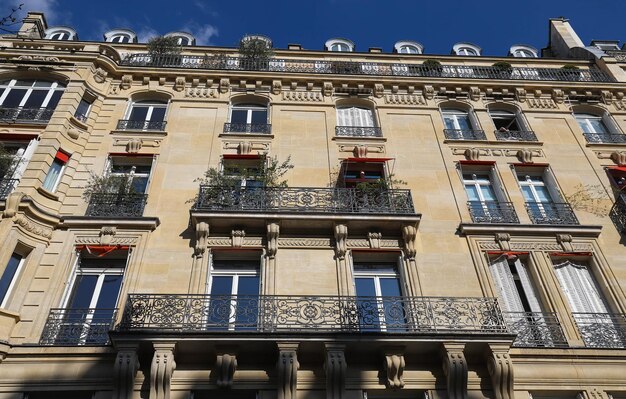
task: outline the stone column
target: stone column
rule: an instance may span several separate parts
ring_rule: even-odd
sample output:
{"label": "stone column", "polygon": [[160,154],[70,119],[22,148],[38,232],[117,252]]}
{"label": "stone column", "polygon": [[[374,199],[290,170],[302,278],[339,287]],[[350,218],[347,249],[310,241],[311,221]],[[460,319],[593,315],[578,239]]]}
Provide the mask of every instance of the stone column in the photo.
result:
{"label": "stone column", "polygon": [[153,343],[154,349],[155,350],[151,364],[150,375],[150,392],[149,399],[170,399],[170,389],[171,379],[176,366],[174,354],[176,343],[167,342],[165,343]]}
{"label": "stone column", "polygon": [[325,371],[326,377],[326,395],[327,399],[342,399],[345,395],[345,379],[347,366],[344,351],[346,345],[330,343],[325,343],[326,355]]}
{"label": "stone column", "polygon": [[277,399],[297,399],[297,371],[299,367],[297,356],[297,350],[300,343],[282,342],[278,343],[279,355],[277,366],[278,388]]}
{"label": "stone column", "polygon": [[448,398],[451,399],[467,399],[467,393],[468,371],[467,363],[463,352],[465,345],[464,343],[442,343],[442,357],[444,376],[445,374],[447,382]]}
{"label": "stone column", "polygon": [[113,399],[130,399],[133,397],[134,385],[136,374],[139,367],[139,362],[137,354],[137,344],[132,344],[128,345],[119,345],[117,355],[114,366],[114,386]]}
{"label": "stone column", "polygon": [[509,345],[489,344],[489,353],[487,353],[487,361],[488,371],[490,375],[495,399],[514,399],[514,380],[513,365],[509,353]]}
{"label": "stone column", "polygon": [[346,224],[335,224],[333,228],[333,232],[335,240],[334,246],[335,254],[335,260],[337,269],[339,285],[339,294],[345,296],[354,295],[353,288],[352,270],[351,269],[350,264],[347,258],[347,245],[348,229]]}

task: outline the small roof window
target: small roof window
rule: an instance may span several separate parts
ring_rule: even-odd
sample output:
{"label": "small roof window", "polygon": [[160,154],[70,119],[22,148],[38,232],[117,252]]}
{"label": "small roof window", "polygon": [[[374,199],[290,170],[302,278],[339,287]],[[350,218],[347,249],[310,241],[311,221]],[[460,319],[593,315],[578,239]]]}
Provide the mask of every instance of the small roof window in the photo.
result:
{"label": "small roof window", "polygon": [[78,40],[77,32],[73,29],[68,27],[51,27],[45,31],[45,39],[52,40],[73,41]]}
{"label": "small roof window", "polygon": [[325,44],[325,48],[327,51],[340,52],[354,52],[355,46],[353,42],[347,39],[334,38],[328,40]]}
{"label": "small roof window", "polygon": [[137,43],[137,38],[136,34],[132,31],[127,29],[115,29],[105,33],[104,36],[106,42],[119,43]]}
{"label": "small roof window", "polygon": [[419,43],[411,41],[400,41],[394,44],[394,53],[407,54],[423,54],[423,46]]}
{"label": "small roof window", "polygon": [[173,37],[177,39],[177,44],[181,46],[194,46],[196,43],[196,39],[190,34],[186,32],[173,32],[166,34],[165,37]]}
{"label": "small roof window", "polygon": [[531,46],[525,45],[515,45],[510,48],[509,52],[509,56],[521,58],[538,58],[538,53],[537,49]]}
{"label": "small roof window", "polygon": [[591,42],[591,45],[596,47],[603,51],[606,51],[619,50],[619,41],[617,41],[595,40]]}
{"label": "small roof window", "polygon": [[452,54],[464,56],[480,56],[482,52],[481,48],[471,43],[461,42],[454,45],[452,50]]}

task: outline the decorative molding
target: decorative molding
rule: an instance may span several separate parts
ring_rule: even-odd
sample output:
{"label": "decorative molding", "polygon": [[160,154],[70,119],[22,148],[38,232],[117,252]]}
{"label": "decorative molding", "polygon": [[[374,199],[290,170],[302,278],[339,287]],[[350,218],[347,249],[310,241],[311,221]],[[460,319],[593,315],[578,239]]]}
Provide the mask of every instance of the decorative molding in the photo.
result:
{"label": "decorative molding", "polygon": [[326,343],[326,359],[325,363],[326,385],[326,399],[343,399],[345,390],[345,379],[347,366],[344,352],[345,348],[344,345]]}
{"label": "decorative molding", "polygon": [[16,224],[28,232],[48,240],[52,238],[52,234],[53,230],[36,223],[35,223],[28,218],[24,216],[18,216],[12,221]]}
{"label": "decorative molding", "polygon": [[424,96],[427,100],[431,100],[433,99],[435,95],[435,91],[434,87],[429,85],[425,85],[423,90],[423,94]]}
{"label": "decorative molding", "polygon": [[464,344],[452,344],[444,343],[442,353],[443,372],[446,377],[448,396],[449,399],[467,399],[467,393],[468,371],[467,363],[463,352]]}
{"label": "decorative molding", "polygon": [[[524,252],[531,251],[563,251],[564,249],[562,245],[556,242],[523,242],[509,241],[508,247],[505,243],[503,246],[504,241],[494,242],[496,241],[480,241],[478,247],[482,250],[522,251]],[[593,252],[593,248],[591,244],[583,243],[574,243],[572,246],[572,252]]]}
{"label": "decorative molding", "polygon": [[564,102],[565,100],[565,94],[563,90],[561,89],[552,89],[552,99],[553,99],[555,103],[560,104]]}
{"label": "decorative molding", "polygon": [[282,91],[282,81],[278,80],[274,80],[272,83],[272,93],[275,95],[277,95],[281,93]]}
{"label": "decorative molding", "polygon": [[290,247],[294,248],[305,247],[318,247],[329,248],[333,245],[330,238],[290,238],[279,238],[278,243],[279,247]]}
{"label": "decorative molding", "polygon": [[126,152],[134,154],[139,152],[141,150],[143,143],[141,139],[135,138],[131,138],[126,145]]}
{"label": "decorative molding", "polygon": [[475,102],[480,100],[481,96],[481,93],[480,88],[476,87],[470,87],[469,92],[469,96],[470,100]]}
{"label": "decorative molding", "polygon": [[227,78],[221,78],[219,84],[219,90],[221,94],[227,93],[230,89],[230,80]]}
{"label": "decorative molding", "polygon": [[299,368],[299,363],[297,357],[297,353],[298,343],[286,343],[278,342],[279,356],[277,365],[278,387],[277,399],[296,399],[297,393],[297,371]]}
{"label": "decorative molding", "polygon": [[17,214],[19,206],[25,194],[21,192],[11,192],[7,197],[5,201],[5,208],[2,213],[3,218],[12,218]]}
{"label": "decorative molding", "polygon": [[173,373],[176,368],[176,363],[174,357],[174,351],[176,343],[154,343],[153,345],[155,350],[151,364],[150,371],[150,382],[149,399],[170,399],[170,390],[171,380]]}
{"label": "decorative molding", "polygon": [[557,109],[558,107],[555,101],[551,98],[542,98],[528,97],[527,100],[528,107],[532,109]]}
{"label": "decorative molding", "polygon": [[490,353],[487,354],[487,366],[491,379],[495,399],[514,399],[514,374],[512,361],[510,357],[508,348],[498,348],[490,347]]}
{"label": "decorative molding", "polygon": [[528,164],[534,162],[532,161],[533,155],[533,151],[528,149],[521,149],[517,151],[516,155],[520,162],[523,163]]}
{"label": "decorative molding", "polygon": [[128,75],[123,75],[121,79],[120,88],[124,90],[129,89],[132,85],[133,81],[133,77],[134,76],[126,74]]}
{"label": "decorative molding", "polygon": [[139,368],[139,360],[137,354],[136,347],[129,347],[127,348],[120,348],[117,354],[114,367],[114,376],[113,380],[114,386],[114,393],[112,397],[122,399],[133,399],[134,384],[136,375]]}
{"label": "decorative molding", "polygon": [[386,104],[401,105],[427,105],[427,101],[423,95],[413,94],[388,94],[384,96],[384,100]]}
{"label": "decorative molding", "polygon": [[[114,140],[114,146],[124,146],[126,152],[133,153],[130,151],[138,151],[145,147],[156,148],[160,147],[162,139],[146,139],[134,137],[128,138],[119,138]],[[133,144],[130,143],[133,142]],[[139,147],[139,149],[136,148]]]}
{"label": "decorative molding", "polygon": [[332,95],[334,90],[333,83],[331,82],[324,82],[322,88],[322,92],[324,96],[330,96]]}
{"label": "decorative molding", "polygon": [[378,232],[369,232],[368,235],[368,239],[369,247],[373,249],[381,249],[382,233]]}
{"label": "decorative molding", "polygon": [[210,98],[219,98],[219,93],[215,89],[209,88],[200,88],[196,87],[194,88],[189,88],[185,90],[184,97],[187,98],[201,98],[205,99]]}
{"label": "decorative molding", "polygon": [[475,161],[479,160],[480,156],[480,149],[476,148],[469,148],[464,151],[464,155],[467,160]]}
{"label": "decorative molding", "polygon": [[[367,148],[367,153],[385,153],[385,147],[386,146],[382,145],[359,144],[358,146]],[[339,151],[342,152],[347,152],[354,153],[355,147],[357,147],[353,144],[340,144],[339,147]]]}
{"label": "decorative molding", "polygon": [[282,98],[284,101],[305,102],[324,102],[324,94],[320,91],[282,91]]}
{"label": "decorative molding", "polygon": [[[495,156],[514,157],[518,158],[519,151],[527,151],[530,153],[530,157],[544,157],[543,149],[508,148],[499,148],[477,147],[453,147],[451,148],[453,155],[462,155],[467,157],[468,151],[478,151],[478,157],[483,156]],[[472,156],[476,156],[473,153]]]}
{"label": "decorative molding", "polygon": [[347,241],[348,230],[347,225],[343,224],[335,224],[334,227],[335,247],[335,251],[337,259],[344,260],[347,250],[346,239]]}
{"label": "decorative molding", "polygon": [[623,166],[626,165],[626,152],[622,151],[615,151],[610,154],[610,158],[613,162],[619,166]]}
{"label": "decorative molding", "polygon": [[[254,141],[250,140],[251,141],[245,141],[246,145],[249,145],[248,153],[259,152],[265,153],[269,151],[270,146],[269,142],[258,141]],[[239,154],[240,152],[243,141],[223,141],[223,149],[228,150],[236,150]]]}
{"label": "decorative molding", "polygon": [[234,373],[235,373],[237,366],[237,360],[235,354],[218,354],[216,360],[215,368],[217,377],[216,381],[216,385],[221,388],[231,388],[233,384]]}
{"label": "decorative molding", "polygon": [[403,247],[404,252],[406,257],[410,260],[414,260],[416,255],[416,250],[415,243],[417,232],[417,228],[413,225],[406,225],[402,227]]}
{"label": "decorative molding", "polygon": [[97,67],[93,74],[93,78],[96,83],[104,83],[106,80],[108,73],[108,72],[103,69],[99,67]]}
{"label": "decorative molding", "polygon": [[561,246],[564,252],[573,252],[572,237],[570,234],[556,234],[556,239],[557,241]]}
{"label": "decorative molding", "polygon": [[495,236],[495,240],[497,243],[500,249],[504,251],[510,251],[511,247],[510,243],[511,237],[509,233],[496,233]]}
{"label": "decorative molding", "polygon": [[270,259],[274,259],[276,255],[278,247],[278,240],[280,229],[280,225],[275,222],[271,222],[266,225],[267,231],[267,255]]}
{"label": "decorative molding", "polygon": [[403,388],[405,384],[403,379],[403,375],[404,369],[406,365],[405,360],[403,354],[399,353],[389,353],[385,355],[385,360],[383,366],[385,377],[385,384],[388,388],[392,389],[396,389]]}
{"label": "decorative molding", "polygon": [[31,62],[35,61],[37,62],[58,63],[62,61],[57,57],[46,56],[30,55],[20,55],[22,56],[12,58],[11,60],[14,61],[24,61]]}
{"label": "decorative molding", "polygon": [[196,224],[196,240],[194,248],[194,255],[198,258],[202,258],[207,249],[208,245],[209,224],[205,222],[200,222]]}
{"label": "decorative molding", "polygon": [[174,87],[173,85],[174,90],[179,92],[184,90],[186,85],[186,80],[184,76],[180,76],[175,78]]}
{"label": "decorative molding", "polygon": [[363,158],[367,157],[368,151],[368,147],[365,145],[355,145],[353,151],[352,151],[354,156],[357,158]]}
{"label": "decorative molding", "polygon": [[112,242],[117,232],[117,228],[114,226],[103,226],[100,230],[99,237],[100,245],[111,245]]}
{"label": "decorative molding", "polygon": [[231,230],[231,243],[233,248],[240,248],[243,246],[244,240],[246,234],[244,230]]}

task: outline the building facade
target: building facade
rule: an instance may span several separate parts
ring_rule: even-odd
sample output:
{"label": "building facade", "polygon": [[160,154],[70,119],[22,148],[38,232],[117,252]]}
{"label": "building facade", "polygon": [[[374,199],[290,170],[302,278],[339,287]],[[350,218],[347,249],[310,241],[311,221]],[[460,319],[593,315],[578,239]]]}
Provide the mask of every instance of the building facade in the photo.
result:
{"label": "building facade", "polygon": [[292,399],[431,398],[567,398],[602,399],[626,397],[626,250],[622,234],[626,228],[626,197],[621,193],[626,181],[626,53],[609,40],[585,46],[565,19],[549,20],[549,45],[540,53],[531,46],[513,45],[506,57],[482,56],[480,47],[470,43],[456,43],[452,55],[426,55],[420,43],[401,41],[389,53],[373,48],[360,53],[349,39],[329,39],[323,51],[303,50],[298,44],[275,50],[271,60],[245,58],[234,48],[201,47],[185,32],[172,32],[183,52],[155,56],[126,28],[108,32],[102,42],[80,41],[72,28],[47,26],[43,13],[28,13],[18,34],[0,36],[0,140],[3,146],[0,191],[0,398],[229,398]]}

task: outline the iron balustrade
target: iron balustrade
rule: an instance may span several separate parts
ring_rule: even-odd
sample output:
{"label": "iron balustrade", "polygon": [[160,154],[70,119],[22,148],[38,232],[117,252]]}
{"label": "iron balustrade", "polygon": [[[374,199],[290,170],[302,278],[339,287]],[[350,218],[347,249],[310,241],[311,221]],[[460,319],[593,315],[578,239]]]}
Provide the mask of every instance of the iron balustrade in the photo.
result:
{"label": "iron balustrade", "polygon": [[90,308],[74,309],[52,308],[50,312],[45,324],[40,341],[40,345],[55,345],[66,346],[89,345],[106,345],[110,342],[108,333],[113,327],[116,317],[117,309],[106,309]]}
{"label": "iron balustrade", "polygon": [[486,136],[483,130],[471,129],[444,129],[444,135],[446,139],[451,140],[487,140]]}
{"label": "iron balustrade", "polygon": [[2,178],[0,181],[0,200],[6,199],[9,195],[15,188],[19,182],[19,179],[7,178]]}
{"label": "iron balustrade", "polygon": [[271,134],[271,124],[263,123],[225,123],[223,133],[250,133],[267,134]]}
{"label": "iron balustrade", "polygon": [[583,134],[588,143],[601,143],[622,144],[626,144],[626,134],[620,134],[598,133],[585,133]]}
{"label": "iron balustrade", "polygon": [[605,50],[604,52],[608,55],[615,58],[618,62],[626,62],[626,51],[624,50]]}
{"label": "iron balustrade", "polygon": [[356,137],[382,137],[382,129],[379,127],[369,127],[347,126],[336,126],[335,131],[335,136]]}
{"label": "iron balustrade", "polygon": [[622,233],[626,232],[626,194],[620,194],[617,198],[610,211],[609,215],[614,224],[619,232]]}
{"label": "iron balustrade", "polygon": [[147,198],[146,194],[111,193],[110,193],[94,193],[90,197],[86,215],[92,217],[142,217]]}
{"label": "iron balustrade", "polygon": [[124,331],[203,332],[250,332],[347,333],[366,332],[428,334],[438,333],[455,334],[489,333],[502,334],[508,332],[496,300],[492,298],[401,297],[348,297],[326,296],[222,296],[182,294],[178,295],[158,294],[130,294],[118,330]]}
{"label": "iron balustrade", "polygon": [[520,223],[512,203],[508,202],[488,201],[480,202],[482,201],[468,201],[468,206],[472,219],[474,223],[508,223],[515,224]]}
{"label": "iron balustrade", "polygon": [[497,130],[494,132],[497,140],[502,141],[538,141],[538,140],[534,132],[535,131],[508,130]]}
{"label": "iron balustrade", "polygon": [[119,130],[131,130],[154,131],[164,131],[166,126],[167,121],[155,121],[133,120],[119,120],[116,129]]}
{"label": "iron balustrade", "polygon": [[258,187],[228,187],[201,185],[198,197],[194,207],[195,210],[202,210],[228,212],[242,212],[261,211],[284,212],[337,213],[403,214],[415,214],[411,193],[409,189],[370,189],[348,188],[312,188]]}
{"label": "iron balustrade", "polygon": [[88,118],[89,117],[85,114],[81,113],[76,113],[74,116],[75,118],[81,122],[86,123]]}
{"label": "iron balustrade", "polygon": [[614,82],[613,78],[599,69],[579,69],[574,71],[560,68],[547,68],[513,67],[510,71],[491,66],[444,65],[440,66],[427,66],[419,64],[347,61],[337,60],[290,59],[274,58],[267,60],[249,59],[237,57],[218,57],[183,55],[168,55],[156,56],[148,54],[131,54],[120,61],[120,65],[135,67],[154,67],[220,70],[239,70],[298,73],[356,75],[394,76],[448,78],[523,80],[554,81],[609,82]]}
{"label": "iron balustrade", "polygon": [[503,312],[504,319],[512,332],[518,334],[513,345],[519,347],[567,347],[568,344],[557,316],[556,313],[546,312]]}
{"label": "iron balustrade", "polygon": [[599,348],[626,348],[626,315],[622,314],[596,313],[573,313],[574,320],[582,337],[586,347]]}
{"label": "iron balustrade", "polygon": [[43,124],[48,123],[55,109],[47,108],[28,108],[24,107],[8,108],[0,107],[0,121],[15,123],[30,123]]}
{"label": "iron balustrade", "polygon": [[578,225],[579,222],[570,204],[568,203],[533,202],[526,202],[525,205],[531,220],[533,224],[545,224],[568,225]]}

